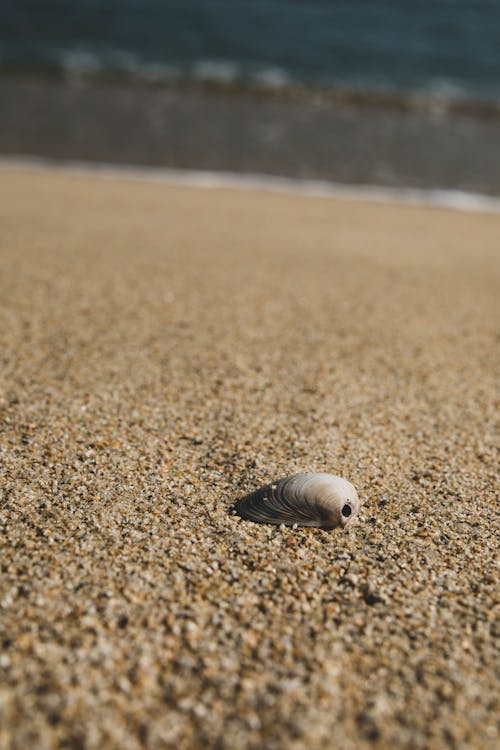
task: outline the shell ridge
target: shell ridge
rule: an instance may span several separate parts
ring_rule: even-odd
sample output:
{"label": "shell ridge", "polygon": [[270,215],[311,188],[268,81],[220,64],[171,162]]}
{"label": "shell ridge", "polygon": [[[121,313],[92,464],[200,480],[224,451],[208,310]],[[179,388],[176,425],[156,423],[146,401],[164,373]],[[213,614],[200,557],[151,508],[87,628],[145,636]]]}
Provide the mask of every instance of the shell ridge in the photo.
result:
{"label": "shell ridge", "polygon": [[[299,473],[268,484],[238,500],[234,506],[240,517],[260,523],[312,526],[331,528],[345,525],[356,516],[359,508],[359,501],[356,490],[350,482],[340,477],[323,473]],[[353,512],[345,518],[340,511],[347,497]]]}
{"label": "shell ridge", "polygon": [[283,522],[290,521],[294,523],[299,521],[308,522],[315,520],[314,515],[309,507],[301,507],[300,496],[299,498],[300,483],[299,479],[302,475],[297,474],[284,479],[277,483],[276,488],[273,492],[274,506],[278,518]]}
{"label": "shell ridge", "polygon": [[293,484],[290,489],[293,494],[293,504],[290,500],[290,506],[301,519],[307,521],[319,521],[323,520],[319,511],[317,500],[311,498],[308,492],[304,491],[306,483],[315,475],[309,474],[296,474],[286,480],[286,484]]}

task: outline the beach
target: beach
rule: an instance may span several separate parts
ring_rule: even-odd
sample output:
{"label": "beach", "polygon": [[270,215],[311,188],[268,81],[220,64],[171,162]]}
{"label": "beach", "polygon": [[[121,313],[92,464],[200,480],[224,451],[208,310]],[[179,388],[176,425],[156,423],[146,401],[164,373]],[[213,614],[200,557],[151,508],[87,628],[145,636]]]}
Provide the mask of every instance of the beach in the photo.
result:
{"label": "beach", "polygon": [[[459,211],[441,207],[219,187],[212,189],[51,169],[22,169],[3,165],[0,171],[0,749],[210,748],[239,749],[498,748],[498,685],[497,482],[499,213]],[[235,499],[271,480],[300,471],[330,472],[353,481],[363,504],[358,518],[344,530],[298,529],[253,524],[228,512]]]}

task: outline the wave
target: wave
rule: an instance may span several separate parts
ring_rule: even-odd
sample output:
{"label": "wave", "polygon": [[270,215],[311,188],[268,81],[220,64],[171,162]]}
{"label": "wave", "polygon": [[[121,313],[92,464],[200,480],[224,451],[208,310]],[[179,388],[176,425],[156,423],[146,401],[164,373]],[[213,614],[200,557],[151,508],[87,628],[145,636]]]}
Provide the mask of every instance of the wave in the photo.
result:
{"label": "wave", "polygon": [[31,62],[0,59],[0,75],[24,75],[56,78],[69,82],[116,82],[157,86],[196,88],[229,94],[246,94],[274,96],[294,100],[305,99],[319,103],[359,107],[382,107],[414,112],[420,111],[438,115],[455,114],[500,118],[500,99],[479,96],[449,79],[433,78],[424,85],[410,89],[397,88],[387,82],[375,84],[345,82],[319,83],[294,77],[282,68],[257,64],[242,66],[235,62],[216,59],[201,59],[185,65],[146,61],[130,52],[118,49],[109,49],[98,54],[84,49],[76,50],[72,48]]}

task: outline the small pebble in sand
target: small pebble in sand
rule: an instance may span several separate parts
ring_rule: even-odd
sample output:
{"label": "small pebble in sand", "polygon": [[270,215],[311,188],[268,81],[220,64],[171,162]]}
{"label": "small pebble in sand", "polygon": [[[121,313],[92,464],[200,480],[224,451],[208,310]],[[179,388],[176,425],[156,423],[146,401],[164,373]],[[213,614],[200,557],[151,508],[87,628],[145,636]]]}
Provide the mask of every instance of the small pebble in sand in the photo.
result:
{"label": "small pebble in sand", "polygon": [[283,524],[294,527],[301,526],[330,528],[344,526],[357,515],[359,508],[359,499],[355,487],[348,481],[340,477],[324,473],[300,473],[267,485],[237,501],[235,505],[236,511],[242,518],[260,523]]}

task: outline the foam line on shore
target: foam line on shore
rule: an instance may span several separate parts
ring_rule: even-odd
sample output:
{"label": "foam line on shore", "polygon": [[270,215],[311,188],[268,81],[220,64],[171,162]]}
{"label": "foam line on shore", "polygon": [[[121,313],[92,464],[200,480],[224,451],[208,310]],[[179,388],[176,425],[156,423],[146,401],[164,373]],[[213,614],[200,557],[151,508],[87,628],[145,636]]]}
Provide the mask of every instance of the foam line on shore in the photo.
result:
{"label": "foam line on shore", "polygon": [[0,158],[0,169],[14,168],[29,171],[62,171],[85,176],[91,175],[106,179],[119,179],[155,182],[209,189],[229,189],[263,191],[323,198],[333,198],[355,201],[401,204],[500,214],[500,197],[478,193],[442,188],[389,187],[385,186],[344,184],[322,180],[293,178],[261,174],[253,174],[222,171],[210,171],[115,164],[72,160],[53,160],[37,157],[4,157]]}

